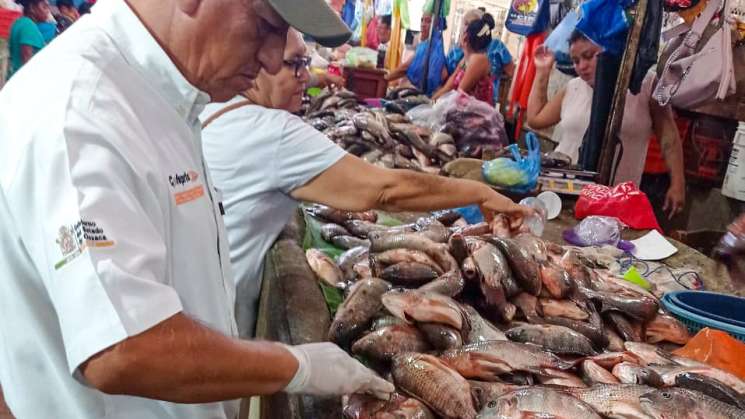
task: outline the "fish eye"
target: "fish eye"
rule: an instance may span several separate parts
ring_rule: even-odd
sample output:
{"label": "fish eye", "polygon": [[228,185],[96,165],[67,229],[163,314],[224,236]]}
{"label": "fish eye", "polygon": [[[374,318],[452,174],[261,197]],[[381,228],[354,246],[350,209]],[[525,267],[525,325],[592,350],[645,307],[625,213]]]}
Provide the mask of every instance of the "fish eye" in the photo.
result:
{"label": "fish eye", "polygon": [[664,399],[670,400],[672,397],[671,393],[667,392],[662,392],[661,395]]}
{"label": "fish eye", "polygon": [[490,408],[492,408],[496,407],[496,401],[490,401],[487,406]]}

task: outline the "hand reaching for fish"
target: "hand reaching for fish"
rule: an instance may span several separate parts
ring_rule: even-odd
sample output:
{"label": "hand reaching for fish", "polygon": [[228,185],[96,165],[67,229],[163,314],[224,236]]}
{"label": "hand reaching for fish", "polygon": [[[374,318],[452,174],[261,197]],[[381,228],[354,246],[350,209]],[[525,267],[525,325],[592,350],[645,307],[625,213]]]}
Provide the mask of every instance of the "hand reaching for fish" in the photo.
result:
{"label": "hand reaching for fish", "polygon": [[381,378],[334,344],[325,342],[285,347],[295,356],[298,362],[298,370],[284,391],[288,393],[300,393],[320,396],[341,395],[355,393],[370,393],[385,400],[395,389],[393,384]]}
{"label": "hand reaching for fish", "polygon": [[514,231],[518,230],[521,226],[525,218],[531,216],[535,211],[531,208],[516,204],[511,199],[488,188],[488,192],[479,205],[486,221],[490,223],[499,213],[508,216],[510,229]]}

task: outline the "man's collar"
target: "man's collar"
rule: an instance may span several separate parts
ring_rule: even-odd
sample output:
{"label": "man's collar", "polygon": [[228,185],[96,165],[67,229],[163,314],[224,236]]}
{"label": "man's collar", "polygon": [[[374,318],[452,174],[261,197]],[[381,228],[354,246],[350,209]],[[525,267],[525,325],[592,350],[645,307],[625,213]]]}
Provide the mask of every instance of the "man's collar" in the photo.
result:
{"label": "man's collar", "polygon": [[92,10],[92,15],[107,22],[104,28],[116,43],[128,63],[142,73],[143,75],[189,124],[195,123],[199,115],[209,101],[211,97],[194,86],[186,79],[163,49],[124,0],[99,0]]}

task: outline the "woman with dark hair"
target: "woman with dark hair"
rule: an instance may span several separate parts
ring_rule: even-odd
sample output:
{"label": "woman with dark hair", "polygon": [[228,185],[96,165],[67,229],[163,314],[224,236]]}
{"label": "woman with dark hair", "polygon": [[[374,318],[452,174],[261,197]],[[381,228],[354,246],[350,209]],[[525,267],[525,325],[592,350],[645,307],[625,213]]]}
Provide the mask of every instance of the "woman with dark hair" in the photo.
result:
{"label": "woman with dark hair", "polygon": [[[556,150],[570,156],[574,164],[578,163],[579,151],[586,131],[589,125],[594,91],[597,57],[603,49],[578,31],[574,31],[569,40],[569,52],[578,77],[571,80],[549,100],[548,95],[549,78],[554,62],[554,53],[542,46],[535,54],[536,75],[528,101],[527,122],[532,129],[544,129],[555,125],[553,140],[558,143]],[[651,96],[655,80],[654,73],[649,73],[643,82],[641,91],[636,95],[627,92],[622,126],[618,134],[623,150],[614,180],[616,184],[628,181],[640,185],[650,136],[654,133],[660,140],[663,156],[670,171],[670,183],[663,200],[663,207],[671,217],[682,210],[685,202],[685,186],[682,145],[671,108],[660,106]]]}
{"label": "woman with dark hair", "polygon": [[487,54],[487,50],[492,40],[491,33],[495,26],[495,22],[491,14],[485,13],[481,18],[471,21],[461,37],[460,45],[464,52],[464,56],[453,73],[442,88],[433,95],[435,100],[452,90],[459,89],[484,102],[494,105],[493,82],[493,76],[491,72],[491,66]]}
{"label": "woman with dark hair", "polygon": [[37,23],[46,21],[50,13],[50,8],[47,0],[21,0],[16,2],[23,6],[24,11],[24,15],[13,23],[10,33],[9,40],[10,63],[8,77],[9,78],[14,74],[27,62],[31,59],[33,55],[44,47],[46,43]]}

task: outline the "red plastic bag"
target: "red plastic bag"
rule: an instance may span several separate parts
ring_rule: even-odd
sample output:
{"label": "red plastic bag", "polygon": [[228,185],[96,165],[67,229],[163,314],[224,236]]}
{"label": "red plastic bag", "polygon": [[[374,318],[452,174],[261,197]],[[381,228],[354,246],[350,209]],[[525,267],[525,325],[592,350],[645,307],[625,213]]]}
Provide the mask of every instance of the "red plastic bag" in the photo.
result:
{"label": "red plastic bag", "polygon": [[652,207],[646,195],[632,182],[626,182],[611,188],[603,185],[589,185],[584,187],[575,206],[575,217],[579,220],[589,216],[598,215],[616,217],[631,228],[640,230],[655,229],[662,232],[654,214]]}

